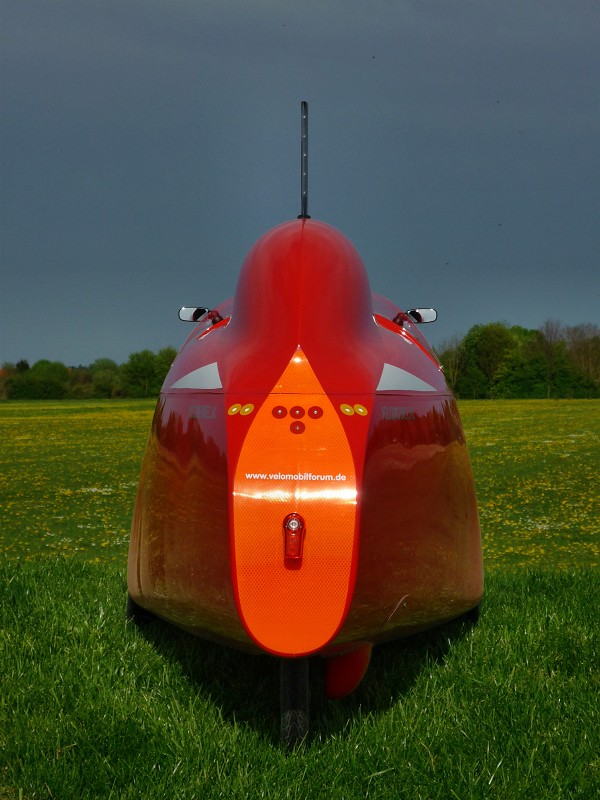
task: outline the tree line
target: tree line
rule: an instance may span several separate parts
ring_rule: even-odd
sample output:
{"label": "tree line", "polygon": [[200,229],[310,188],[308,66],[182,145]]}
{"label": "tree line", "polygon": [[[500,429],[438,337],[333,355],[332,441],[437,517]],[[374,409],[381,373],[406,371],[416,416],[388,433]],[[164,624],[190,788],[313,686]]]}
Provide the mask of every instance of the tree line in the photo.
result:
{"label": "tree line", "polygon": [[126,362],[120,365],[108,358],[99,358],[88,366],[68,367],[60,361],[40,360],[30,366],[27,360],[3,364],[0,379],[0,396],[4,399],[73,399],[130,397],[135,398],[156,397],[178,351],[168,346],[155,354],[149,350],[132,353]]}
{"label": "tree line", "polygon": [[[447,380],[457,397],[464,399],[591,398],[600,397],[600,327],[592,324],[566,326],[549,319],[537,331],[499,322],[473,326],[464,337],[455,337],[439,347],[439,355]],[[39,360],[30,367],[26,360],[3,364],[0,376],[0,397],[4,399],[37,399],[145,397],[156,397],[176,355],[175,348],[167,347],[155,354],[149,350],[132,353],[121,366],[109,358],[100,358],[88,366],[68,367],[60,361]]]}
{"label": "tree line", "polygon": [[539,329],[533,330],[500,322],[473,326],[463,338],[456,337],[439,347],[439,355],[447,380],[457,397],[465,399],[482,399],[489,398],[506,399],[589,398],[600,397],[600,327],[592,324],[565,326],[554,320],[547,320]]}

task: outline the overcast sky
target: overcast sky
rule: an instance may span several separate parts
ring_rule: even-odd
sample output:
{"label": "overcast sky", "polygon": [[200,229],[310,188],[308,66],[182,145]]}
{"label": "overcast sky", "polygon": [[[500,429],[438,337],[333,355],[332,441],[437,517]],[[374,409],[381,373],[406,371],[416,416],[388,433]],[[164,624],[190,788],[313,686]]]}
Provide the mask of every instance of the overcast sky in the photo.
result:
{"label": "overcast sky", "polygon": [[190,329],[176,318],[180,305],[215,305],[233,293],[243,256],[262,232],[300,213],[299,150],[301,99],[310,102],[309,214],[337,227],[355,243],[369,271],[372,288],[404,307],[436,306],[440,320],[422,330],[435,345],[478,324],[500,320],[534,329],[551,317],[569,324],[600,323],[600,9],[598,0],[103,0],[2,0],[0,25],[2,41],[0,362],[46,358],[77,366],[105,356],[122,363],[132,351],[182,345]]}

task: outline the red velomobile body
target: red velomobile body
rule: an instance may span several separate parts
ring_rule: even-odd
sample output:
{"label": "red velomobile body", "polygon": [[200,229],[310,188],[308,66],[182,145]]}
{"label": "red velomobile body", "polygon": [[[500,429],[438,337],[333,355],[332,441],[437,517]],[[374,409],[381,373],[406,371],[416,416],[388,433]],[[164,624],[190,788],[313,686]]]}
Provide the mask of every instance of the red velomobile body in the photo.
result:
{"label": "red velomobile body", "polygon": [[[203,317],[179,353],[163,385],[146,451],[133,521],[128,568],[128,590],[133,603],[195,634],[237,647],[289,658],[321,654],[340,664],[351,651],[369,652],[373,643],[404,636],[457,617],[478,606],[483,590],[481,539],[470,463],[457,407],[437,359],[410,318],[388,300],[372,295],[364,265],[350,241],[332,227],[306,217],[280,225],[261,237],[245,260],[234,298]],[[368,660],[365,656],[348,689],[357,683]]]}

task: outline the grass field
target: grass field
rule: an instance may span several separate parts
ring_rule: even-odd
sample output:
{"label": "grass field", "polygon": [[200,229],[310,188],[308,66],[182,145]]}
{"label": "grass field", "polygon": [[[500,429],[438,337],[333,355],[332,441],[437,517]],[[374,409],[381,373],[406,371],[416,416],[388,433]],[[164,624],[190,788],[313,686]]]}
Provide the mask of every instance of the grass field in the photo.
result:
{"label": "grass field", "polygon": [[278,743],[277,664],[269,657],[249,657],[202,642],[159,623],[140,631],[124,620],[125,566],[130,517],[142,453],[152,413],[152,402],[83,402],[0,404],[0,800],[48,798],[476,798],[591,798],[600,787],[598,608],[600,604],[600,504],[597,487],[600,458],[600,401],[463,402],[460,406],[476,477],[484,542],[487,587],[480,624],[472,629],[457,623],[406,641],[376,648],[370,670],[356,693],[343,701],[324,701],[315,684],[311,741],[289,754]]}

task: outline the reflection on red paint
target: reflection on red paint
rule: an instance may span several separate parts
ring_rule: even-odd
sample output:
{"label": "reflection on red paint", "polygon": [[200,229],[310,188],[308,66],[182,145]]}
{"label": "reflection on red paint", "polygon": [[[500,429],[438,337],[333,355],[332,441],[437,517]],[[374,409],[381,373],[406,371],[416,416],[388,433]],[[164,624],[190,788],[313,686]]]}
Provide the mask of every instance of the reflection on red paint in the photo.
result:
{"label": "reflection on red paint", "polygon": [[[467,611],[479,602],[483,588],[480,534],[470,464],[458,411],[437,360],[416,327],[393,302],[371,294],[364,264],[349,241],[331,227],[305,218],[283,224],[261,237],[246,258],[233,299],[218,306],[209,329],[200,325],[190,334],[165,380],[144,459],[134,516],[128,565],[128,591],[138,604],[193,632],[238,647],[292,656],[314,653],[339,656],[366,646],[350,672],[358,676],[371,643],[415,632]],[[301,540],[283,521],[295,513],[304,521]],[[205,388],[190,388],[190,374]]]}

